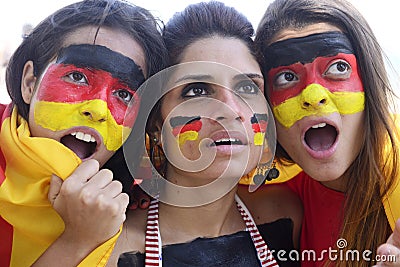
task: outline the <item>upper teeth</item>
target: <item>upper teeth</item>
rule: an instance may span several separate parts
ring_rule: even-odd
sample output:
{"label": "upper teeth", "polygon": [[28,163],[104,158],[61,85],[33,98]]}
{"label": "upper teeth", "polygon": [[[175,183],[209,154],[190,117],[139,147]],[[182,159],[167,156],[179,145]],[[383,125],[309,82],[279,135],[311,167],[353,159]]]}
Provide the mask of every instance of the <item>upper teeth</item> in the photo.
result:
{"label": "upper teeth", "polygon": [[312,128],[317,129],[317,128],[321,128],[326,126],[326,123],[318,123],[320,124],[313,125]]}
{"label": "upper teeth", "polygon": [[216,142],[239,142],[240,140],[233,138],[224,138],[220,139],[215,141]]}
{"label": "upper teeth", "polygon": [[96,142],[95,138],[92,135],[81,132],[74,132],[72,133],[71,134],[71,135],[80,140],[87,142]]}

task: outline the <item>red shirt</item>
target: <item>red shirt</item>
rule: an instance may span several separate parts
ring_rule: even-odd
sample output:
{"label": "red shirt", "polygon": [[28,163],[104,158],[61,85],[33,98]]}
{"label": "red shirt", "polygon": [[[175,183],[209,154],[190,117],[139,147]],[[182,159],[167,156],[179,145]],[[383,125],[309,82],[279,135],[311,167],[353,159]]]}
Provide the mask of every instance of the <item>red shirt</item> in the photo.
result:
{"label": "red shirt", "polygon": [[[303,172],[300,172],[297,176],[290,180],[286,183],[302,200],[304,208],[304,215],[302,223],[300,246],[303,255],[302,260],[302,266],[311,267],[324,265],[324,259],[329,259],[329,248],[332,250],[337,250],[336,242],[340,238],[339,233],[343,220],[343,208],[345,197],[344,193],[333,190],[326,187]],[[332,256],[339,256],[339,253],[330,252]]]}

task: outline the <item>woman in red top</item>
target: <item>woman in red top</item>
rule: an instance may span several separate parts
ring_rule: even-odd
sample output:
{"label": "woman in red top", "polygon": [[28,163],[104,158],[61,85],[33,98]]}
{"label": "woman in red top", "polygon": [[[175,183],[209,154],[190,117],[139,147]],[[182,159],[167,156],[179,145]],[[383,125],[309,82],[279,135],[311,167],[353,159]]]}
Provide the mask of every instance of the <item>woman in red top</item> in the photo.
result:
{"label": "woman in red top", "polygon": [[[321,266],[330,260],[336,265],[351,266],[369,266],[371,262],[362,258],[354,261],[331,257],[326,253],[329,248],[346,251],[357,250],[360,254],[368,249],[375,252],[379,244],[384,243],[392,231],[396,217],[391,217],[396,213],[394,197],[398,197],[399,193],[395,187],[398,179],[398,139],[393,118],[390,113],[390,101],[393,94],[386,73],[381,49],[368,24],[359,12],[345,0],[276,0],[268,8],[258,28],[255,41],[259,52],[267,82],[265,91],[276,117],[278,142],[277,157],[284,162],[295,162],[304,170],[289,183],[303,200],[305,212],[302,228],[301,247],[304,251],[314,250],[317,256],[306,259],[303,266]],[[345,244],[338,242],[339,238],[345,239]],[[370,260],[374,260],[374,255],[370,255]]]}

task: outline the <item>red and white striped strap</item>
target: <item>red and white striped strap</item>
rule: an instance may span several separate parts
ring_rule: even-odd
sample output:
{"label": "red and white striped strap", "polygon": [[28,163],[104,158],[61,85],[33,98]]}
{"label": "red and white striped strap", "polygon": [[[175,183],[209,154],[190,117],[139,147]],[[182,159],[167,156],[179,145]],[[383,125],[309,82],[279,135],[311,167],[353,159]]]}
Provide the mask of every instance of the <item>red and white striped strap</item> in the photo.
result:
{"label": "red and white striped strap", "polygon": [[[162,243],[159,229],[158,218],[158,199],[153,199],[150,204],[148,213],[145,242],[145,267],[157,266],[162,267]],[[235,198],[238,209],[246,225],[246,230],[249,231],[259,259],[262,267],[272,267],[279,266],[273,256],[259,232],[253,219],[244,204],[236,194]]]}
{"label": "red and white striped strap", "polygon": [[275,260],[272,254],[267,245],[263,239],[257,228],[255,223],[250,213],[240,198],[236,194],[235,198],[237,205],[239,211],[246,225],[246,230],[249,231],[259,259],[262,267],[269,266],[279,266]]}
{"label": "red and white striped strap", "polygon": [[145,241],[145,267],[156,266],[162,267],[162,258],[161,251],[162,253],[161,244],[161,240],[158,222],[158,199],[153,199],[150,204],[148,212]]}

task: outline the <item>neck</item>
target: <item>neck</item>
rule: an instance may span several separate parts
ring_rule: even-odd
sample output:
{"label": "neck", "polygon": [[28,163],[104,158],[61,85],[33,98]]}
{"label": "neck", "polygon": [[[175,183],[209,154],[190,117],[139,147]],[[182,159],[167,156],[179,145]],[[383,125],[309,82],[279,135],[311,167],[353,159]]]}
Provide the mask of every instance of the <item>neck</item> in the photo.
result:
{"label": "neck", "polygon": [[346,181],[345,175],[343,175],[339,178],[331,181],[325,181],[321,182],[321,184],[333,190],[341,192],[345,192],[346,190]]}
{"label": "neck", "polygon": [[160,201],[159,210],[159,216],[160,230],[163,242],[163,245],[167,244],[182,243],[190,241],[198,237],[215,237],[234,233],[245,229],[245,225],[236,206],[235,197],[237,187],[234,187],[233,189],[221,198],[211,203],[196,207],[180,207],[162,203]]}

